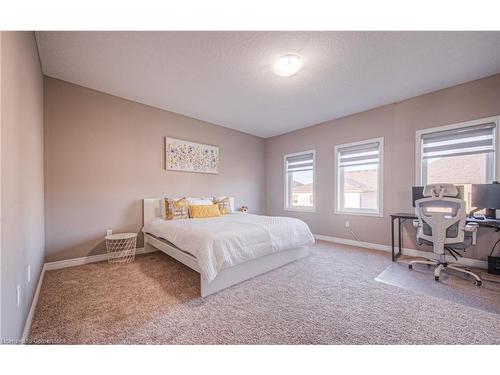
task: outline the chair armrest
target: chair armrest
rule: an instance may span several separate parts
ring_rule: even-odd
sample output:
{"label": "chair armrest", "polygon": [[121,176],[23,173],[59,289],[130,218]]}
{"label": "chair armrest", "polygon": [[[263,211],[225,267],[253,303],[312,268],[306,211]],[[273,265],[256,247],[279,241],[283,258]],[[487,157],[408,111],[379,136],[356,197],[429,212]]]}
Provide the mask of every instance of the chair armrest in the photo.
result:
{"label": "chair armrest", "polygon": [[472,245],[476,245],[477,235],[478,227],[479,227],[477,223],[467,223],[464,228],[464,231],[467,232],[472,232]]}
{"label": "chair armrest", "polygon": [[420,223],[418,219],[413,219],[413,227],[416,228],[420,227]]}
{"label": "chair armrest", "polygon": [[467,232],[477,232],[478,230],[478,224],[476,223],[467,223],[464,228],[464,231]]}

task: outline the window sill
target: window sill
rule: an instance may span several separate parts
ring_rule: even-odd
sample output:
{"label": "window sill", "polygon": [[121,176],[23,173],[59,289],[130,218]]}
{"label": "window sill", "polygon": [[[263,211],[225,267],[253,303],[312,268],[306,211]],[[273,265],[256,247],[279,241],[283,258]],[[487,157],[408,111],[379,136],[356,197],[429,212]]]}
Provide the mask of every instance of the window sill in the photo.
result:
{"label": "window sill", "polygon": [[336,210],[335,209],[334,214],[343,215],[353,215],[360,216],[379,217],[384,217],[384,216],[383,212],[375,213],[377,212],[372,212],[354,211]]}
{"label": "window sill", "polygon": [[315,212],[315,208],[299,207],[285,207],[284,210],[287,211],[305,212]]}

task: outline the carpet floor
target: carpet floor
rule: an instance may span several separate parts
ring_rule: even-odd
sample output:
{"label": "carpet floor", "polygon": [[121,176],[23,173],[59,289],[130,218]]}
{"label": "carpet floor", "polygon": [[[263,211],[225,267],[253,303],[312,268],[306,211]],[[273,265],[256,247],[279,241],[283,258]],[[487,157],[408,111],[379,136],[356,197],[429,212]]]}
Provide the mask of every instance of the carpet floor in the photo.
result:
{"label": "carpet floor", "polygon": [[46,272],[40,294],[29,338],[34,343],[85,344],[500,344],[500,315],[445,299],[376,281],[375,278],[392,264],[387,253],[318,241],[309,257],[282,267],[205,298],[199,297],[199,275],[161,252],[139,255],[133,263],[125,265],[109,265],[104,262]]}

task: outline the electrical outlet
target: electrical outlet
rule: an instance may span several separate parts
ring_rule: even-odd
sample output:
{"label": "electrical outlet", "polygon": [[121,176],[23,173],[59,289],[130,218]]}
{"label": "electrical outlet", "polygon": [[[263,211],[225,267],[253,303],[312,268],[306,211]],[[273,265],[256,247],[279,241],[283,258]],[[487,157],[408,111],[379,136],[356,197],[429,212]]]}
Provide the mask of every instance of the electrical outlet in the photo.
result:
{"label": "electrical outlet", "polygon": [[18,309],[20,307],[21,299],[21,286],[22,285],[18,284],[16,289],[17,293],[17,305]]}
{"label": "electrical outlet", "polygon": [[345,227],[348,228],[350,227],[350,222],[349,221],[345,221]]}
{"label": "electrical outlet", "polygon": [[27,270],[27,280],[29,284],[31,281],[31,267],[32,266],[28,265]]}
{"label": "electrical outlet", "polygon": [[107,229],[106,232],[106,236],[108,236],[112,235],[112,230],[111,229]]}

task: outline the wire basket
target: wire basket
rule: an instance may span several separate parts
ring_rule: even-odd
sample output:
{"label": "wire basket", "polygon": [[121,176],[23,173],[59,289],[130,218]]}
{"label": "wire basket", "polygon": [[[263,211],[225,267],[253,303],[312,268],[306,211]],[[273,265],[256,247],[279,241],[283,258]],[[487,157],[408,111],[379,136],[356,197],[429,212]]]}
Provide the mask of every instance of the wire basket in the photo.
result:
{"label": "wire basket", "polygon": [[115,234],[106,236],[106,244],[108,259],[108,264],[127,263],[131,262],[135,259],[137,236],[137,234],[133,233],[125,233],[121,234]]}

